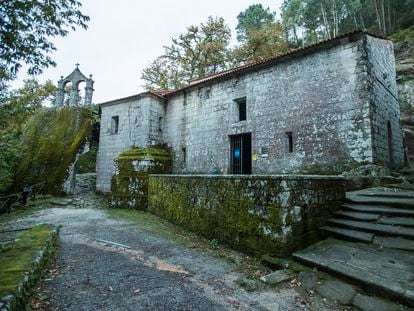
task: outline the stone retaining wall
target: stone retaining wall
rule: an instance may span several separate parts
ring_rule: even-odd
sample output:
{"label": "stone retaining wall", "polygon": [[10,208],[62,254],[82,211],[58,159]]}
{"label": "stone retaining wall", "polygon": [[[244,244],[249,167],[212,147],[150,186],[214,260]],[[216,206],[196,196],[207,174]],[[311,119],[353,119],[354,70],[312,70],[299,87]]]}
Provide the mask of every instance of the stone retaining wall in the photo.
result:
{"label": "stone retaining wall", "polygon": [[176,224],[201,234],[209,238],[216,239],[229,245],[252,253],[266,254],[285,256],[316,241],[319,237],[317,228],[321,226],[339,206],[338,202],[345,198],[345,179],[335,176],[314,176],[284,175],[264,176],[258,175],[246,176],[224,175],[150,175],[148,193],[148,211],[171,221]]}

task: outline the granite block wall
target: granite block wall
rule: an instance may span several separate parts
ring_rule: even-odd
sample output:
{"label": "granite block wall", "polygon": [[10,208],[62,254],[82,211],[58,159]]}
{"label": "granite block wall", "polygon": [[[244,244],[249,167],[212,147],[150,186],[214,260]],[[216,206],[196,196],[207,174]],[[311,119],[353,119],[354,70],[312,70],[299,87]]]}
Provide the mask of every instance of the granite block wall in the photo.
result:
{"label": "granite block wall", "polygon": [[[97,190],[103,192],[109,192],[111,188],[111,179],[116,171],[115,160],[118,155],[127,150],[134,147],[145,147],[160,144],[162,141],[162,119],[165,113],[165,102],[152,96],[144,95],[101,106],[101,119],[100,140],[99,149],[97,155]],[[112,120],[116,115],[119,118],[118,131],[114,134],[111,128]]]}
{"label": "granite block wall", "polygon": [[[219,79],[215,79],[165,95],[165,99],[146,93],[107,103],[102,105],[102,122],[100,143],[97,162],[97,190],[106,192],[110,191],[110,180],[115,171],[114,160],[121,152],[133,147],[143,148],[161,143],[167,144],[171,150],[174,173],[187,174],[230,174],[230,141],[233,134],[251,133],[252,145],[252,174],[304,173],[337,174],[356,164],[373,163],[403,165],[403,144],[398,104],[392,43],[360,32],[315,49],[305,50],[301,55],[289,58]],[[238,104],[241,98],[246,100],[246,120],[239,121]],[[113,134],[110,129],[111,116],[119,116],[119,133]]]}
{"label": "granite block wall", "polygon": [[400,109],[398,99],[398,90],[396,80],[396,75],[394,53],[392,42],[382,39],[366,36],[367,62],[367,85],[370,96],[371,121],[373,140],[373,160],[376,162],[400,166],[404,164],[404,156],[403,137],[400,119]]}
{"label": "granite block wall", "polygon": [[[313,165],[330,167],[334,171],[341,171],[343,164],[357,162],[369,162],[373,161],[371,127],[368,94],[360,94],[368,91],[359,84],[366,71],[361,67],[361,59],[365,57],[365,49],[363,39],[352,42],[345,40],[342,44],[260,70],[192,88],[169,96],[166,111],[166,127],[164,139],[172,148],[174,156],[174,173],[229,173],[230,149],[230,135],[252,132],[253,170],[253,174],[291,173],[300,172]],[[238,121],[237,104],[236,100],[244,97],[247,103],[247,121]],[[287,132],[291,132],[293,139],[293,152],[288,152],[288,141]]]}
{"label": "granite block wall", "polygon": [[300,176],[296,175],[264,176],[259,175],[251,176],[184,175],[150,175],[148,193],[148,210],[153,213],[170,221],[212,239],[214,238],[229,245],[247,252],[285,256],[314,242],[319,239],[318,230],[331,215],[340,205],[339,201],[343,200],[345,195],[344,184],[344,179],[336,176]]}

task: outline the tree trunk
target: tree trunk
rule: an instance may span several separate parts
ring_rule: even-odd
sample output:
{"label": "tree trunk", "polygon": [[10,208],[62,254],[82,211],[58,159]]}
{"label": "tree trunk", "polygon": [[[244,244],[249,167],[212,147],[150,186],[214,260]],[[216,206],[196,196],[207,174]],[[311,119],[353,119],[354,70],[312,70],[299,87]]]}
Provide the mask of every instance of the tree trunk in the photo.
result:
{"label": "tree trunk", "polygon": [[324,23],[325,30],[326,36],[327,34],[327,39],[331,39],[329,25],[327,21],[326,14],[325,10],[324,9],[322,2],[321,4],[321,11]]}

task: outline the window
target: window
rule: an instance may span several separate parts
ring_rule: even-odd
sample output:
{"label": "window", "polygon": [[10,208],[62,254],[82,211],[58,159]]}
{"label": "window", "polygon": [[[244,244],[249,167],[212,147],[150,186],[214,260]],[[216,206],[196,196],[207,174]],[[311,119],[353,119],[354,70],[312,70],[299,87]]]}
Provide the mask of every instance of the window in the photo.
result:
{"label": "window", "polygon": [[162,127],[163,117],[159,117],[158,126],[158,131],[161,132],[162,132]]}
{"label": "window", "polygon": [[119,116],[113,116],[111,119],[111,134],[116,134],[118,133],[119,125]]}
{"label": "window", "polygon": [[287,152],[289,153],[293,153],[293,137],[292,132],[286,132],[287,148]]}
{"label": "window", "polygon": [[239,115],[238,121],[242,121],[247,119],[247,115],[246,110],[247,112],[246,101],[246,97],[244,97],[242,98],[236,99],[235,102],[237,103],[238,107],[238,117]]}
{"label": "window", "polygon": [[186,152],[186,148],[184,147],[182,147],[182,152],[183,162],[185,163],[187,159],[186,160],[187,157]]}

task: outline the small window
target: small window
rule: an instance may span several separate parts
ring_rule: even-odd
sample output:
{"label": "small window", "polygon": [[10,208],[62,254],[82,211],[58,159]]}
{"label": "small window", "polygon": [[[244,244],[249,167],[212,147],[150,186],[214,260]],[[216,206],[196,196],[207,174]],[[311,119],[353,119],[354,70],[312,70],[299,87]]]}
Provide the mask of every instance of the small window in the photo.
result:
{"label": "small window", "polygon": [[287,146],[287,152],[289,153],[293,153],[293,137],[292,132],[286,132]]}
{"label": "small window", "polygon": [[235,100],[236,104],[237,102],[238,108],[239,121],[242,121],[247,119],[246,116],[247,118],[246,109],[247,111],[246,102],[246,97],[242,97],[244,98],[237,99]]}
{"label": "small window", "polygon": [[158,127],[158,131],[161,132],[162,132],[162,129],[163,117],[159,117]]}
{"label": "small window", "polygon": [[186,160],[187,156],[186,153],[186,149],[184,146],[182,149],[183,162],[185,163],[187,159]]}
{"label": "small window", "polygon": [[119,125],[119,116],[113,116],[111,119],[111,134],[116,134],[118,133]]}

